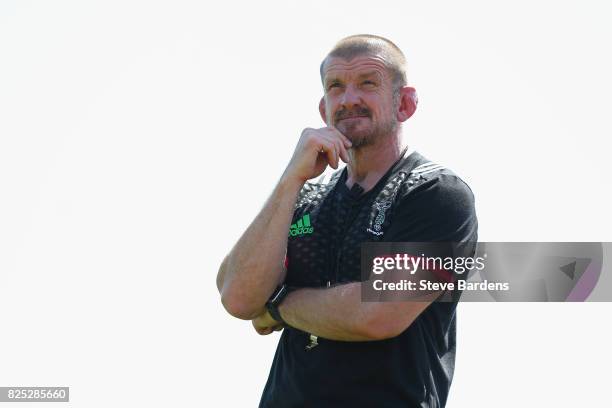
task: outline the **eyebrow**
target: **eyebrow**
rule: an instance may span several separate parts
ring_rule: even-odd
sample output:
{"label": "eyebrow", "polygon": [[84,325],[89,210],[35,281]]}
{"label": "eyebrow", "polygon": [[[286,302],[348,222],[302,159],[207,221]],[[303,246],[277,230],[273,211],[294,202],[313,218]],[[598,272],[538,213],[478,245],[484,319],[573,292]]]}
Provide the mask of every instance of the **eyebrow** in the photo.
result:
{"label": "eyebrow", "polygon": [[[365,78],[376,77],[376,79],[380,79],[380,74],[376,71],[369,71],[358,75],[358,79],[360,80]],[[325,79],[325,85],[327,85],[338,82],[342,82],[338,77],[334,76],[326,78]]]}

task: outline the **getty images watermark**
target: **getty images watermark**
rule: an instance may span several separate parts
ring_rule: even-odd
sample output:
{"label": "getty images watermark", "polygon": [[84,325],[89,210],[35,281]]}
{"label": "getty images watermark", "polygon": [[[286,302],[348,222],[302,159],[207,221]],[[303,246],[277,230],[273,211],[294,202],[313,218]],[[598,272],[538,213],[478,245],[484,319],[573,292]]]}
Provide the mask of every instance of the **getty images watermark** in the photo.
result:
{"label": "getty images watermark", "polygon": [[612,243],[592,242],[553,243],[481,242],[440,242],[432,243],[414,242],[388,243],[362,243],[361,258],[362,286],[362,300],[367,301],[401,301],[405,300],[466,301],[612,301],[612,277],[604,273],[604,262],[612,257]]}

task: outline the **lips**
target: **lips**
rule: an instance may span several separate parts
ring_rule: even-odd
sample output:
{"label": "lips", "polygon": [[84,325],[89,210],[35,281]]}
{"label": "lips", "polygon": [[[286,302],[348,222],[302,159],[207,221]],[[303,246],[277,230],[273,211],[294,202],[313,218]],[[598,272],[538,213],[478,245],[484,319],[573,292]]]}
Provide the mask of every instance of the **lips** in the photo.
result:
{"label": "lips", "polygon": [[354,120],[364,118],[368,118],[368,116],[352,116],[348,117],[339,119],[339,121],[348,120]]}

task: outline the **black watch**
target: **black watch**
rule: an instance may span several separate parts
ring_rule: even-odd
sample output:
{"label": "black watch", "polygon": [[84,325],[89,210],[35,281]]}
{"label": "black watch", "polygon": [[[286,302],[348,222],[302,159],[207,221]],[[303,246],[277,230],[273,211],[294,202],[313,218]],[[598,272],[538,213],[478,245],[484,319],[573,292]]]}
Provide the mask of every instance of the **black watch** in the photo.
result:
{"label": "black watch", "polygon": [[277,288],[266,303],[266,307],[268,311],[272,318],[281,323],[286,325],[286,323],[282,318],[278,309],[279,306],[288,294],[290,290],[287,285],[283,284],[283,285]]}

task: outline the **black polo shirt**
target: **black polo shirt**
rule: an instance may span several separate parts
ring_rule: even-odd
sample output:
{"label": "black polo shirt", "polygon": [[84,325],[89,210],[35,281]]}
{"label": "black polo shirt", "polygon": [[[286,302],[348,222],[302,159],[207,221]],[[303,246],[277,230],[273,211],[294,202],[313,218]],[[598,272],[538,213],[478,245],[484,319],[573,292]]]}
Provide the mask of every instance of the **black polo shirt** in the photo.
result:
{"label": "black polo shirt", "polygon": [[[287,252],[287,284],[296,287],[323,287],[361,280],[360,265],[360,242],[439,241],[477,241],[477,223],[472,192],[462,180],[449,170],[429,161],[417,152],[406,154],[391,167],[374,188],[364,194],[358,185],[349,190],[346,185],[346,169],[336,172],[329,182],[307,183],[299,194],[289,236]],[[308,349],[311,339],[309,334],[292,327],[283,330],[260,403],[262,408],[326,407],[444,407],[454,371],[456,327],[456,303],[433,302],[400,336],[380,341],[348,342],[318,338],[316,347]]]}

